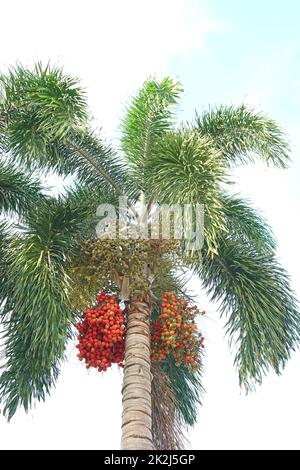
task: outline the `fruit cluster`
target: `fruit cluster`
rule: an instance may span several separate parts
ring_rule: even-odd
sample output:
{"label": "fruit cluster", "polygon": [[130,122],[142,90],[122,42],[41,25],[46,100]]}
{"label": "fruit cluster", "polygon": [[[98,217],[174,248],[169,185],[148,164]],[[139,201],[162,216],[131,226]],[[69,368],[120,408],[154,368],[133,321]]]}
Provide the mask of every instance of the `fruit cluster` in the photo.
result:
{"label": "fruit cluster", "polygon": [[162,361],[170,355],[174,357],[177,365],[185,365],[192,369],[196,369],[198,361],[200,348],[204,347],[204,338],[197,330],[196,321],[196,316],[200,313],[205,315],[205,311],[200,312],[196,306],[189,307],[187,302],[178,298],[175,293],[169,292],[165,292],[162,299],[162,306],[161,313],[158,319],[152,323],[151,335],[152,347],[152,361]]}
{"label": "fruit cluster", "polygon": [[83,320],[76,325],[79,333],[78,338],[79,343],[77,347],[79,351],[78,357],[80,361],[85,360],[87,368],[93,367],[98,369],[99,372],[107,370],[113,363],[117,363],[120,367],[124,367],[123,363],[124,359],[125,342],[124,338],[125,334],[124,315],[122,310],[114,296],[101,292],[96,299],[97,305],[87,309],[84,315]]}

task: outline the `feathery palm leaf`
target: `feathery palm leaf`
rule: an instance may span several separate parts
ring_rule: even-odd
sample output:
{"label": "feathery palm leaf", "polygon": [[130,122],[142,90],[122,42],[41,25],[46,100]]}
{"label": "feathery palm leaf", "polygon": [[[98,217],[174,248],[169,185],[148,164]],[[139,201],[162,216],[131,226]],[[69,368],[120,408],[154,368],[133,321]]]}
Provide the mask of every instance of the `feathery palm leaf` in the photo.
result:
{"label": "feathery palm leaf", "polygon": [[[176,415],[174,418],[175,428],[179,423],[181,427],[186,428],[195,424],[197,419],[197,409],[201,403],[202,396],[204,393],[204,388],[202,384],[203,364],[203,354],[200,354],[197,372],[193,372],[188,368],[184,366],[179,366],[175,364],[175,360],[170,356],[159,364],[157,372],[162,370],[166,376],[166,382],[163,386],[171,389],[165,394],[173,395],[176,402]],[[156,303],[155,299],[160,299],[165,291],[171,290],[176,292],[177,296],[189,302],[193,302],[193,298],[188,295],[186,287],[187,280],[183,276],[173,273],[164,274],[158,277],[153,285],[154,306]],[[156,404],[153,411],[159,414],[159,407],[166,407],[166,397],[160,397],[156,390],[155,396]],[[160,302],[152,311],[152,321],[157,319],[160,311],[156,309],[160,307]],[[184,436],[178,435],[180,441],[184,441]],[[161,416],[155,417],[159,423]],[[166,440],[171,436],[162,436]],[[156,440],[159,441],[159,435]]]}
{"label": "feathery palm leaf", "polygon": [[184,130],[167,132],[157,144],[157,151],[149,159],[147,166],[148,176],[152,195],[162,202],[176,203],[180,204],[185,203],[199,203],[208,204],[216,199],[216,195],[219,191],[221,182],[226,181],[226,173],[223,166],[220,162],[220,156],[219,152],[212,148],[209,142],[205,138],[201,138],[197,132]]}
{"label": "feathery palm leaf", "polygon": [[255,382],[261,383],[263,376],[268,370],[273,369],[279,374],[289,358],[291,353],[297,346],[299,342],[300,326],[300,318],[298,306],[290,286],[289,278],[285,271],[278,263],[274,255],[267,250],[260,252],[241,241],[222,238],[218,254],[213,257],[202,255],[202,263],[196,270],[200,277],[203,285],[213,301],[221,302],[221,313],[229,317],[227,323],[226,328],[232,342],[236,343],[237,352],[235,361],[239,371],[240,381],[249,390]]}
{"label": "feathery palm leaf", "polygon": [[255,157],[259,157],[268,164],[272,164],[285,169],[289,162],[289,147],[284,133],[275,121],[264,115],[242,105],[238,107],[228,106],[220,106],[196,116],[196,126],[201,135],[205,136],[211,139],[214,147],[220,150],[227,164],[245,163],[254,161]]}
{"label": "feathery palm leaf", "polygon": [[31,178],[26,174],[18,169],[13,165],[9,163],[4,164],[1,160],[0,163],[0,211],[8,213],[14,212],[21,215],[27,212],[35,206],[41,197],[41,184],[35,179]]}
{"label": "feathery palm leaf", "polygon": [[224,193],[223,196],[223,209],[226,222],[226,227],[227,235],[230,239],[240,241],[255,248],[256,250],[266,252],[274,252],[276,249],[277,243],[271,228],[267,222],[259,212],[250,202],[236,195],[231,195]]}
{"label": "feathery palm leaf", "polygon": [[184,434],[184,430],[178,413],[179,405],[171,380],[158,364],[153,364],[151,369],[152,375],[151,393],[152,397],[152,430],[154,445],[156,450],[178,450],[186,448],[186,438]]}
{"label": "feathery palm leaf", "polygon": [[37,64],[32,72],[20,66],[11,69],[7,74],[0,77],[4,98],[0,106],[0,110],[6,115],[7,133],[9,140],[10,151],[27,160],[37,157],[47,159],[48,149],[49,144],[65,137],[72,131],[85,124],[87,119],[87,111],[85,95],[79,87],[77,80],[64,74],[61,69],[47,66],[43,68],[41,64]]}
{"label": "feathery palm leaf", "polygon": [[122,134],[121,141],[123,152],[131,167],[132,172],[141,191],[144,191],[145,164],[149,157],[152,155],[157,138],[162,136],[173,124],[174,119],[171,108],[177,103],[181,90],[180,85],[169,78],[165,78],[160,83],[152,79],[147,80],[131,103],[122,124]]}
{"label": "feathery palm leaf", "polygon": [[185,366],[176,367],[175,361],[170,358],[169,361],[162,364],[162,368],[170,380],[174,391],[178,406],[177,412],[181,423],[184,426],[193,426],[197,420],[198,408],[202,401],[201,397],[204,392],[204,389],[202,385],[202,379],[203,367],[202,360],[199,362],[197,372],[193,372]]}
{"label": "feathery palm leaf", "polygon": [[0,222],[0,309],[5,299],[5,288],[7,280],[7,252],[10,241],[10,228],[6,222]]}
{"label": "feathery palm leaf", "polygon": [[[116,153],[89,129],[86,99],[76,80],[66,75],[59,69],[37,65],[33,72],[18,66],[0,78],[3,94],[0,101],[0,150],[9,163],[0,164],[0,210],[23,212],[26,225],[12,237],[4,225],[0,225],[0,245],[1,305],[4,322],[5,362],[0,381],[0,398],[5,404],[5,412],[10,419],[20,404],[27,410],[34,398],[43,399],[57,378],[72,320],[70,268],[82,239],[90,237],[94,229],[96,206],[102,202],[116,203],[117,196],[128,196],[131,204],[136,203],[142,191],[148,204],[153,201],[170,204],[205,204],[205,243],[201,258],[178,259],[194,269],[212,299],[221,303],[221,313],[228,316],[227,331],[237,350],[235,362],[239,370],[240,380],[249,390],[270,368],[279,373],[299,341],[300,330],[298,305],[291,290],[288,276],[275,259],[276,243],[267,223],[246,200],[223,193],[230,165],[252,161],[257,157],[274,166],[287,167],[289,148],[283,132],[274,121],[245,107],[219,107],[197,116],[195,129],[183,128],[175,129],[172,107],[177,103],[181,89],[170,77],[162,81],[147,80],[128,110],[122,124],[121,144],[125,160],[120,160]],[[201,401],[201,364],[196,375],[184,366],[178,367],[171,359],[161,364],[167,378],[170,395],[175,397],[178,409],[176,422],[185,426],[195,424],[197,406]],[[39,185],[19,170],[16,164],[28,170],[53,171],[63,176],[71,175],[77,184],[66,196],[56,199],[41,197]],[[180,286],[174,281],[175,290],[182,294]],[[173,281],[171,271],[168,281]]]}
{"label": "feathery palm leaf", "polygon": [[207,139],[200,136],[198,132],[183,129],[178,131],[168,131],[157,144],[157,151],[152,154],[147,164],[147,175],[150,198],[156,200],[161,203],[178,204],[204,205],[205,221],[204,227],[206,240],[212,253],[216,251],[216,236],[225,229],[223,209],[223,200],[221,196],[221,184],[227,181],[226,169],[222,163],[219,151],[213,148]]}

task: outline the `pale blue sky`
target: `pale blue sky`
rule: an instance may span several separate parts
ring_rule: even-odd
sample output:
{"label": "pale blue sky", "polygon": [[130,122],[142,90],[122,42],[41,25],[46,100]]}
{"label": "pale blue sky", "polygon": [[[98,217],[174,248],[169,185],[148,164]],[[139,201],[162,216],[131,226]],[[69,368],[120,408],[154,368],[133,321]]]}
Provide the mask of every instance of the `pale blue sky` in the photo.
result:
{"label": "pale blue sky", "polygon": [[[184,117],[190,118],[195,108],[200,109],[208,104],[249,102],[276,118],[292,133],[291,138],[298,135],[296,130],[299,126],[300,90],[300,30],[299,26],[300,10],[300,2],[293,0],[282,1],[278,0],[254,0],[250,2],[234,0],[212,0],[208,2],[193,2],[205,5],[205,10],[217,23],[216,29],[207,35],[204,48],[191,50],[183,56],[177,56],[170,60],[169,70],[171,74],[179,78],[184,85],[186,93],[181,106],[184,111]],[[296,158],[297,175],[300,171],[300,158]]]}
{"label": "pale blue sky", "polygon": [[[189,93],[189,97],[185,102],[184,107],[186,111],[192,110],[196,103],[232,101],[239,100],[254,92],[259,94],[258,82],[264,90],[273,92],[262,102],[263,108],[280,119],[290,121],[298,118],[298,112],[300,100],[300,32],[299,28],[300,4],[297,0],[278,1],[266,0],[262,1],[256,0],[249,2],[243,2],[236,0],[212,0],[203,4],[207,3],[206,11],[214,18],[217,23],[216,30],[207,35],[204,48],[191,50],[185,57],[175,57],[170,65],[170,72],[180,77]],[[298,83],[298,103],[295,98],[297,94],[297,81]]]}

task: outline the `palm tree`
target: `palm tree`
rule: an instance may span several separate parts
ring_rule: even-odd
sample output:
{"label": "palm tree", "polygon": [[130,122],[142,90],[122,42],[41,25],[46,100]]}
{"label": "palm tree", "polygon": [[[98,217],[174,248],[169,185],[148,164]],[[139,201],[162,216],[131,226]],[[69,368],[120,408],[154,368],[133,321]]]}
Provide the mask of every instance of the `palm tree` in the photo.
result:
{"label": "palm tree", "polygon": [[[3,321],[5,358],[0,383],[0,397],[9,420],[20,405],[28,410],[33,400],[44,400],[58,376],[60,365],[64,358],[66,342],[73,337],[73,326],[82,311],[92,303],[100,289],[116,292],[120,301],[124,300],[127,322],[123,388],[122,449],[176,449],[183,445],[182,428],[195,424],[197,404],[201,402],[201,378],[203,354],[199,353],[197,369],[192,370],[184,365],[176,366],[172,355],[160,362],[151,361],[151,324],[160,313],[161,298],[164,291],[173,291],[182,299],[190,300],[183,273],[192,271],[200,279],[200,285],[220,307],[220,312],[227,317],[226,332],[236,351],[235,361],[242,386],[249,390],[270,370],[280,373],[299,341],[300,324],[298,306],[290,286],[288,275],[276,260],[276,242],[268,224],[250,202],[235,193],[231,168],[260,158],[268,165],[285,168],[289,161],[289,150],[284,134],[273,120],[244,106],[213,108],[195,118],[191,124],[176,125],[174,112],[182,90],[180,85],[168,77],[160,82],[148,79],[128,107],[122,120],[120,146],[116,151],[91,130],[85,95],[76,81],[58,69],[38,64],[32,72],[20,66],[1,76],[2,96],[0,111],[0,202],[2,214],[9,214],[10,220],[0,226],[1,316]],[[96,209],[101,203],[110,203],[118,210],[118,197],[127,197],[128,208],[127,219],[132,223],[143,206],[188,204],[193,208],[204,204],[204,242],[201,250],[187,250],[183,241],[131,238],[104,239],[95,237]],[[69,188],[56,196],[38,182],[38,178],[50,172],[70,179]],[[142,219],[145,227],[153,215],[150,210]]]}

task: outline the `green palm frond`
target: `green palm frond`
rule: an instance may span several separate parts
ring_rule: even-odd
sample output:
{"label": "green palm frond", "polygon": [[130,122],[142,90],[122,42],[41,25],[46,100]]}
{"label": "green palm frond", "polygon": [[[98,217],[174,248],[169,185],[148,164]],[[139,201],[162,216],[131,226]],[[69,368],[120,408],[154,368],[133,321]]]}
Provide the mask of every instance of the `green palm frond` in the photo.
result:
{"label": "green palm frond", "polygon": [[227,164],[245,163],[254,161],[256,157],[260,158],[268,164],[271,164],[282,168],[286,168],[289,162],[289,146],[287,142],[285,134],[276,122],[263,114],[250,109],[243,105],[238,107],[228,106],[215,107],[208,111],[196,116],[196,126],[201,135],[205,136],[211,139],[214,147],[220,150]]}
{"label": "green palm frond", "polygon": [[[204,354],[201,350],[197,370],[195,373],[185,366],[177,366],[174,359],[170,356],[158,365],[163,370],[167,377],[168,381],[168,386],[172,389],[170,393],[174,394],[176,405],[176,417],[175,422],[185,429],[189,426],[193,426],[197,420],[198,409],[202,402],[202,397],[204,393],[204,388],[202,384]],[[191,303],[195,302],[193,298],[187,291],[187,278],[181,274],[174,272],[172,273],[165,273],[157,278],[152,286],[154,295],[152,312],[151,314],[152,320],[156,320],[160,312],[160,300],[164,291],[171,290],[175,292],[178,297]],[[156,393],[157,404],[155,406],[159,407],[159,397]],[[162,402],[165,403],[165,397],[162,397]]]}
{"label": "green palm frond", "polygon": [[6,131],[9,143],[9,151],[25,159],[31,159],[47,155],[48,146],[54,141],[60,140],[76,129],[86,124],[87,116],[86,98],[84,92],[79,88],[77,80],[63,73],[62,69],[48,66],[44,67],[38,63],[32,71],[20,66],[13,68],[5,75],[0,75],[0,80],[4,97],[0,105],[0,112],[4,113],[6,121]]}
{"label": "green palm frond", "polygon": [[249,390],[255,382],[261,383],[263,377],[271,368],[279,374],[289,358],[292,351],[299,345],[300,327],[300,315],[298,305],[291,288],[289,278],[287,274],[277,261],[273,253],[267,251],[259,252],[254,248],[240,241],[223,238],[220,242],[219,254],[213,257],[202,255],[202,263],[196,270],[200,277],[203,285],[213,301],[220,302],[220,312],[228,317],[226,330],[237,351],[235,362],[239,370],[240,382]]}
{"label": "green palm frond", "polygon": [[85,236],[87,228],[87,215],[91,209],[81,205],[74,204],[74,195],[61,199],[49,199],[27,218],[28,226],[24,227],[22,232],[13,237],[7,251],[6,282],[2,284],[2,290],[5,297],[1,314],[4,323],[5,361],[0,379],[0,399],[5,404],[4,411],[10,420],[19,405],[24,405],[25,411],[29,408],[33,399],[43,400],[57,379],[60,363],[64,357],[65,343],[69,336],[72,319],[69,294],[70,290],[70,281],[67,274],[70,258],[80,238]]}
{"label": "green palm frond", "polygon": [[155,450],[178,450],[186,448],[187,440],[184,432],[187,426],[183,426],[178,412],[179,406],[173,386],[170,379],[160,366],[157,364],[152,364],[151,370],[152,376],[151,392],[152,404],[152,431]]}
{"label": "green palm frond", "polygon": [[149,191],[148,198],[167,204],[188,204],[195,205],[200,204],[204,205],[205,222],[204,227],[206,239],[212,253],[216,251],[216,236],[225,229],[223,209],[223,199],[221,195],[221,184],[227,182],[227,175],[218,150],[214,149],[206,138],[201,137],[198,132],[185,129],[167,132],[162,139],[157,142],[156,150],[147,163],[147,175]]}
{"label": "green palm frond", "polygon": [[48,66],[43,68],[39,63],[33,71],[26,69],[21,66],[11,69],[8,74],[0,76],[4,97],[0,104],[0,141],[3,150],[10,159],[31,171],[37,170],[45,174],[50,170],[64,176],[72,175],[85,184],[104,185],[109,186],[121,196],[133,196],[136,191],[136,187],[130,179],[125,164],[120,161],[114,151],[92,132],[88,128],[88,115],[85,94],[78,85],[78,81],[63,73],[61,69]]}
{"label": "green palm frond", "polygon": [[72,173],[76,174],[78,181],[95,188],[104,188],[112,190],[119,196],[125,196],[134,201],[138,198],[138,191],[135,183],[129,174],[129,170],[125,162],[121,160],[119,156],[114,150],[91,131],[75,132],[59,149],[60,159],[62,163],[58,162],[56,167],[60,172],[65,174]]}
{"label": "green palm frond", "polygon": [[7,253],[10,241],[11,233],[10,227],[4,222],[0,222],[0,310],[5,300],[6,295],[5,292],[5,288],[7,281],[7,271],[8,273],[7,264]]}
{"label": "green palm frond", "polygon": [[219,189],[221,182],[226,182],[226,173],[223,166],[220,162],[220,156],[219,152],[213,149],[207,139],[201,138],[197,132],[186,130],[185,129],[178,131],[171,131],[165,134],[163,138],[157,143],[157,149],[154,155],[151,156],[147,164],[148,176],[150,182],[151,194],[157,198],[160,202],[180,203],[207,203],[214,198]]}
{"label": "green palm frond", "polygon": [[19,215],[26,213],[34,207],[35,207],[38,202],[41,198],[41,186],[37,179],[30,177],[25,173],[17,169],[13,164],[0,162],[0,211],[8,213],[14,212]]}
{"label": "green palm frond", "polygon": [[167,363],[162,364],[162,368],[169,378],[174,391],[178,406],[177,413],[178,411],[179,420],[183,426],[193,426],[197,421],[198,409],[202,402],[202,397],[204,390],[202,383],[203,366],[202,361],[199,363],[197,371],[195,372],[190,371],[187,367],[183,366],[177,367],[171,358]]}
{"label": "green palm frond", "polygon": [[255,207],[248,200],[244,199],[237,195],[231,195],[223,193],[223,209],[226,221],[227,236],[231,239],[253,246],[256,250],[264,252],[274,252],[276,248],[277,243],[271,228],[265,219]]}
{"label": "green palm frond", "polygon": [[181,91],[181,85],[169,78],[165,78],[160,83],[153,79],[147,80],[136,96],[132,101],[123,120],[121,143],[124,154],[130,165],[133,174],[139,183],[142,191],[144,190],[144,166],[153,151],[156,140],[160,137],[173,125],[174,119],[171,108],[177,103]]}

